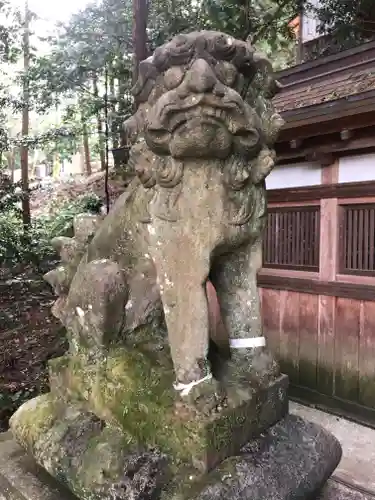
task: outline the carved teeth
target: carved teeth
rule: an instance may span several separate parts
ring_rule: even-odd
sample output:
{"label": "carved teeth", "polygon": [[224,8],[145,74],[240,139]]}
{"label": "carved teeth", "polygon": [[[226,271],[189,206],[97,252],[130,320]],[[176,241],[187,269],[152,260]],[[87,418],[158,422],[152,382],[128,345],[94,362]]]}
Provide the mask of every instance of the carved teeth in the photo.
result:
{"label": "carved teeth", "polygon": [[219,108],[206,105],[200,105],[186,111],[182,111],[177,113],[169,119],[169,124],[168,129],[172,132],[179,126],[185,122],[194,118],[204,118],[204,116],[207,116],[215,118],[226,123],[228,118],[226,110]]}

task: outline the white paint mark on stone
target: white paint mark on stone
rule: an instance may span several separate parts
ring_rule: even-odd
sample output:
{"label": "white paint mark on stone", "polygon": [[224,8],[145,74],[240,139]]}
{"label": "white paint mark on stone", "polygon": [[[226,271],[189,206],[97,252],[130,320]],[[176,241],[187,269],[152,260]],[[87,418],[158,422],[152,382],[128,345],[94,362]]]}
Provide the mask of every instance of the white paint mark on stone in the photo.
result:
{"label": "white paint mark on stone", "polygon": [[233,46],[233,39],[232,37],[228,37],[227,40],[227,44],[231,46],[232,44]]}
{"label": "white paint mark on stone", "polygon": [[164,312],[166,315],[170,313],[170,310],[168,306],[164,306]]}
{"label": "white paint mark on stone", "polygon": [[156,231],[154,227],[150,224],[148,226],[148,230],[151,235],[155,235],[156,233]]}
{"label": "white paint mark on stone", "polygon": [[208,381],[212,379],[212,374],[209,374],[204,377],[198,380],[191,382],[187,384],[182,383],[178,383],[178,382],[173,384],[174,389],[179,392],[181,396],[187,396],[190,392],[192,388],[206,381]]}
{"label": "white paint mark on stone", "polygon": [[150,255],[147,253],[143,255],[145,256],[143,257],[147,257],[145,258],[150,259]]}
{"label": "white paint mark on stone", "polygon": [[76,308],[76,312],[79,317],[82,318],[84,317],[85,313],[78,305]]}
{"label": "white paint mark on stone", "polygon": [[126,310],[128,310],[132,308],[133,304],[132,300],[129,300],[125,307]]}
{"label": "white paint mark on stone", "polygon": [[91,304],[89,304],[88,307],[89,310],[92,310],[93,308]]}
{"label": "white paint mark on stone", "polygon": [[105,259],[105,258],[103,259],[97,259],[92,261],[92,263],[97,264],[103,264],[109,262],[109,259]]}

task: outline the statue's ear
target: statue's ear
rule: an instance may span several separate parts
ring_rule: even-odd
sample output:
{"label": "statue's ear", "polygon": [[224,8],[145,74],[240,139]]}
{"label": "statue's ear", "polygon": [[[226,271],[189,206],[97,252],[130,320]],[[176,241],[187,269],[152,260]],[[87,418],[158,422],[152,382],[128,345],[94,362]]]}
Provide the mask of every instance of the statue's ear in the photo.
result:
{"label": "statue's ear", "polygon": [[276,154],[268,148],[264,148],[260,153],[256,159],[252,162],[250,171],[251,179],[252,183],[256,185],[264,181],[265,179],[273,169],[275,165]]}

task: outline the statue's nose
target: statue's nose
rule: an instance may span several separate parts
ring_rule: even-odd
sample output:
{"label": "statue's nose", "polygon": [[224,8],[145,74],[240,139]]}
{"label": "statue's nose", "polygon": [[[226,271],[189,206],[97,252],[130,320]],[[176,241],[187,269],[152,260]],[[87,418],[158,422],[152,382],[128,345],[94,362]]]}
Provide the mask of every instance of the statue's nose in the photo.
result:
{"label": "statue's nose", "polygon": [[197,59],[192,65],[186,74],[185,79],[185,83],[190,91],[196,93],[204,93],[211,92],[217,83],[217,79],[210,65],[203,59]]}

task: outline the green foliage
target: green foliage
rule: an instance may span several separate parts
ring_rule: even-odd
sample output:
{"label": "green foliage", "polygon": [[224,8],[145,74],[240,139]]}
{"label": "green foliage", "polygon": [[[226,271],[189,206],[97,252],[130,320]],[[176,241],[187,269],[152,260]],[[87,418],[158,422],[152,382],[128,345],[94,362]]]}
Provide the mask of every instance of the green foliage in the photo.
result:
{"label": "green foliage", "polygon": [[21,21],[19,13],[10,0],[0,0],[0,61],[5,62],[15,62],[21,54],[21,40],[20,33]]}
{"label": "green foliage", "polygon": [[[114,142],[118,139],[123,121],[131,113],[133,104],[131,95],[133,47],[132,32],[133,17],[131,0],[103,0],[95,4],[91,4],[78,14],[74,15],[66,26],[61,26],[58,36],[48,39],[52,52],[35,60],[29,74],[30,90],[33,104],[38,112],[42,113],[66,99],[72,99],[76,102],[69,107],[69,120],[75,122],[75,130],[77,138],[83,133],[82,122],[88,124],[93,116],[103,124],[105,100],[104,78],[106,71],[112,86],[109,98],[110,131]],[[241,0],[237,2],[230,0],[204,0],[197,2],[190,0],[151,0],[149,4],[149,11],[147,32],[150,52],[176,34],[199,29],[210,29],[223,31],[245,40],[249,36],[255,40],[258,46],[276,61],[276,67],[282,67],[293,61],[295,42],[288,27],[288,22],[296,13],[297,0]],[[95,88],[95,82],[99,83],[99,93]]]}
{"label": "green foliage", "polygon": [[369,40],[374,39],[375,35],[375,4],[374,0],[324,0],[315,10],[321,22],[320,30],[322,34],[327,33],[334,36],[335,40],[344,47]]}
{"label": "green foliage", "polygon": [[9,176],[0,171],[0,214],[4,214],[8,212],[20,212],[20,211],[18,206],[22,199],[22,195],[20,183],[13,183]]}
{"label": "green foliage", "polygon": [[[30,72],[30,91],[35,108],[38,112],[43,113],[67,99],[75,101],[74,105],[69,106],[69,112],[66,116],[70,121],[74,120],[77,126],[75,131],[82,133],[82,121],[89,122],[91,117],[99,117],[102,123],[104,119],[103,114],[105,103],[104,77],[107,70],[108,80],[113,82],[114,91],[109,100],[112,122],[121,123],[131,110],[132,102],[130,95],[132,72],[132,0],[104,0],[97,4],[91,4],[82,12],[73,16],[67,26],[60,26],[58,36],[49,38],[48,42],[52,50],[50,54],[37,58]],[[94,87],[94,80],[99,85],[98,93]]]}
{"label": "green foliage", "polygon": [[1,235],[0,244],[0,265],[22,262],[27,252],[25,252],[26,248],[22,220],[19,213],[12,210],[13,211],[1,212],[0,215],[0,231]]}
{"label": "green foliage", "polygon": [[20,263],[28,263],[32,265],[37,265],[47,259],[54,256],[53,250],[50,243],[54,237],[65,235],[72,235],[72,230],[73,220],[76,215],[87,212],[92,213],[99,213],[102,206],[102,202],[100,198],[93,194],[79,196],[72,202],[66,202],[62,205],[55,204],[52,208],[50,214],[46,215],[41,215],[33,219],[31,227],[25,234],[20,214],[21,213],[13,208],[0,212],[0,232],[1,236],[0,245],[0,265]]}
{"label": "green foliage", "polygon": [[150,2],[149,33],[150,44],[152,49],[179,33],[200,29],[205,29],[222,31],[240,39],[245,40],[249,37],[257,47],[270,56],[276,68],[284,67],[289,64],[294,62],[295,42],[287,23],[298,13],[298,0],[204,0],[200,3],[186,0],[154,0]]}

